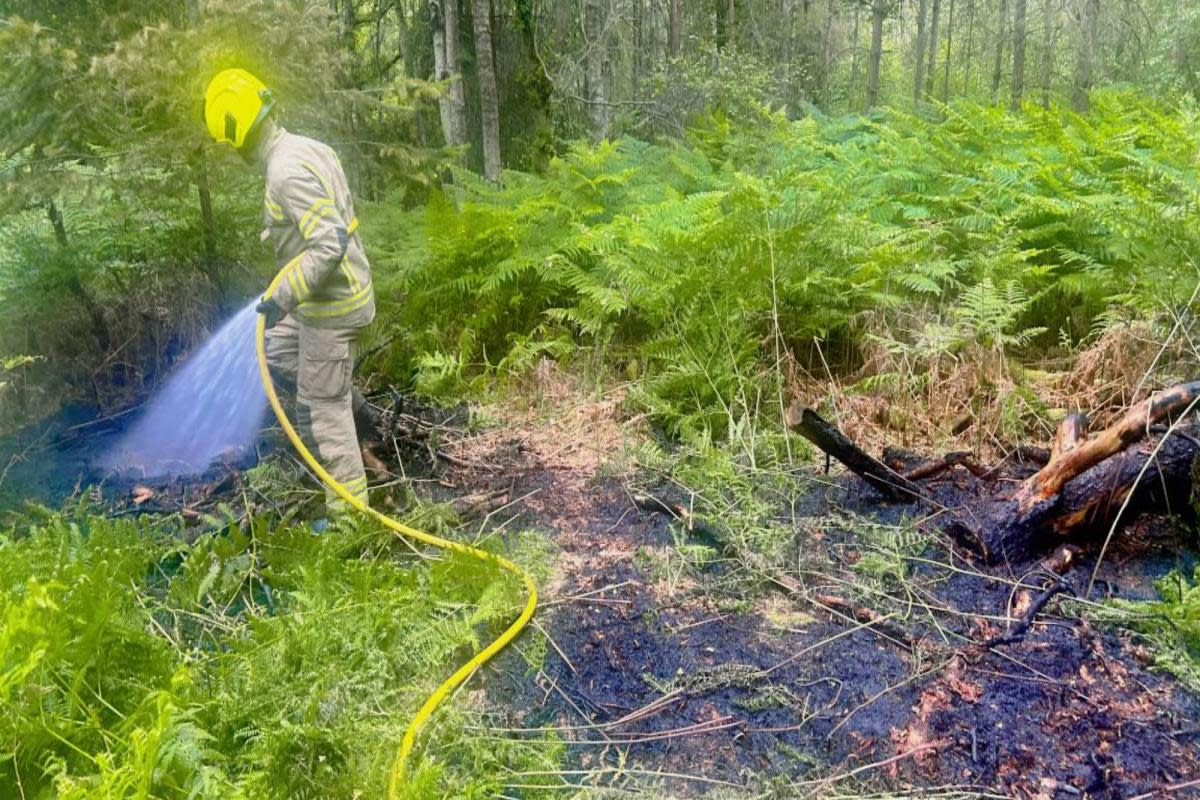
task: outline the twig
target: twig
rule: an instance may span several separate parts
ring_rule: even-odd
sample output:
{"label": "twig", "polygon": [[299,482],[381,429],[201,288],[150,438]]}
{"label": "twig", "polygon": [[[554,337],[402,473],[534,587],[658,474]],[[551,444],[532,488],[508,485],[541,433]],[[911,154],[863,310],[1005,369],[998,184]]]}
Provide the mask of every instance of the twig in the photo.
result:
{"label": "twig", "polygon": [[1196,779],[1185,782],[1164,786],[1150,792],[1137,795],[1128,799],[1130,800],[1149,800],[1161,794],[1172,793],[1186,789],[1200,787],[1200,779]]}
{"label": "twig", "polygon": [[568,657],[551,636],[536,619],[530,619],[534,626],[546,639],[561,658],[573,674],[578,674],[576,668]]}
{"label": "twig", "polygon": [[1053,597],[1058,594],[1065,593],[1075,596],[1075,590],[1065,581],[1059,580],[1041,593],[1034,601],[1019,623],[1006,634],[994,637],[983,643],[983,647],[988,649],[999,646],[1016,643],[1024,640],[1036,617]]}
{"label": "twig", "polygon": [[946,744],[942,741],[936,740],[919,746],[886,759],[861,766],[840,774],[817,780],[804,781],[794,785],[803,786],[824,786],[854,777],[867,771],[883,768],[907,759],[916,757],[928,752],[938,750]]}

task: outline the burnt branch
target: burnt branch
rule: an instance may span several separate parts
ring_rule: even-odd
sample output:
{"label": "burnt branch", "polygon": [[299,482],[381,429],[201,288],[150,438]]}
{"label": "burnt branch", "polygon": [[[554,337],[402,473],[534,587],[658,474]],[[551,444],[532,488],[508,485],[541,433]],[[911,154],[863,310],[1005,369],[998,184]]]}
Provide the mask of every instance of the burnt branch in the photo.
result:
{"label": "burnt branch", "polygon": [[790,429],[806,438],[827,454],[836,459],[890,500],[911,502],[922,497],[920,488],[909,479],[877,460],[855,445],[835,426],[827,422],[811,409],[804,406],[797,401],[787,411],[787,422]]}

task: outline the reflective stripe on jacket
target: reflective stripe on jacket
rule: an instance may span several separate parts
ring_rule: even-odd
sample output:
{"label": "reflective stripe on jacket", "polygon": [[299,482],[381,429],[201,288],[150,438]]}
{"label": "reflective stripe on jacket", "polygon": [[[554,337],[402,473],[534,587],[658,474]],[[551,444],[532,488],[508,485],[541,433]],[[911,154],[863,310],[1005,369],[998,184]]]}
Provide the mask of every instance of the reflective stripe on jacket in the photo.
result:
{"label": "reflective stripe on jacket", "polygon": [[271,296],[280,307],[316,328],[362,327],[374,319],[375,307],[370,270],[357,228],[353,204],[339,159],[330,147],[313,139],[291,134],[280,127],[266,147],[266,190],[263,216],[283,278]]}

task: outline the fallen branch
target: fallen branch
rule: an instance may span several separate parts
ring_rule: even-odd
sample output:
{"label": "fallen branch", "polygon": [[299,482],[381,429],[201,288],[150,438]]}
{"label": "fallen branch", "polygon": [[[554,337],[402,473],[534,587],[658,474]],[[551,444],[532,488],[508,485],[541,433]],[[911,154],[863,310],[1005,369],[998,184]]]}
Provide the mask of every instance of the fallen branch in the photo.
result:
{"label": "fallen branch", "polygon": [[789,428],[812,442],[824,452],[836,459],[889,499],[910,501],[923,497],[920,489],[909,479],[872,457],[852,443],[837,427],[827,422],[811,409],[806,407],[797,399],[786,412],[786,420]]}
{"label": "fallen branch", "polygon": [[905,478],[914,482],[934,478],[957,466],[962,466],[977,477],[983,477],[989,472],[975,462],[971,451],[954,451],[947,454],[941,459],[923,464],[903,474]]}
{"label": "fallen branch", "polygon": [[999,646],[1021,642],[1025,639],[1029,630],[1037,617],[1052,598],[1059,594],[1065,593],[1075,596],[1075,590],[1065,581],[1059,580],[1043,591],[1033,602],[1020,621],[1006,634],[994,637],[983,643],[983,647],[989,649]]}

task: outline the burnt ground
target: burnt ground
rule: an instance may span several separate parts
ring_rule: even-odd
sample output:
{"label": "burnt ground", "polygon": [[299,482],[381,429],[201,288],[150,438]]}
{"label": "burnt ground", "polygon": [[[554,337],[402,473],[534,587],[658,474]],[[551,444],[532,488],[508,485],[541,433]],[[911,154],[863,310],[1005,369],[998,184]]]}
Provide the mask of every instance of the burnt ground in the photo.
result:
{"label": "burnt ground", "polygon": [[[554,726],[568,743],[572,782],[590,786],[619,786],[652,796],[693,797],[735,786],[785,796],[936,788],[1028,798],[1200,797],[1196,786],[1148,794],[1200,778],[1200,699],[1146,664],[1146,653],[1125,633],[1090,623],[1068,601],[1053,599],[1023,641],[987,649],[978,643],[1005,631],[1026,602],[1015,587],[1030,566],[982,567],[944,538],[905,521],[913,509],[885,504],[850,476],[821,479],[814,469],[795,476],[804,493],[794,516],[777,521],[795,528],[784,570],[749,566],[723,543],[633,504],[630,479],[606,466],[620,445],[615,400],[474,435],[463,435],[460,419],[407,417],[409,437],[397,453],[420,466],[423,491],[458,501],[463,514],[549,532],[559,551],[537,620],[549,644],[542,669],[530,677],[516,653],[502,655],[486,682],[497,731]],[[4,443],[8,469],[0,510],[31,496],[56,505],[95,477],[86,465],[121,423],[74,428],[76,419]],[[1146,516],[1101,567],[1102,591],[1128,597],[1153,597],[1152,579],[1195,561],[1193,528]],[[159,483],[154,501],[133,506],[126,483],[108,481],[104,493],[116,513],[174,511],[218,498],[237,473],[221,467],[200,480]],[[1065,578],[1081,590],[1096,556],[1085,551]]]}
{"label": "burnt ground", "polygon": [[[726,557],[672,567],[671,552],[698,540],[666,516],[639,510],[624,478],[602,475],[614,442],[602,405],[539,429],[499,431],[491,446],[476,441],[473,457],[494,463],[509,455],[502,477],[458,469],[450,480],[464,486],[503,485],[521,513],[516,524],[551,530],[561,552],[538,621],[553,642],[535,682],[512,680],[493,694],[498,707],[516,707],[503,727],[556,726],[567,741],[585,785],[638,787],[659,796],[696,797],[726,784],[820,797],[838,791],[949,788],[1025,798],[1132,798],[1200,778],[1200,698],[1146,665],[1148,655],[1127,634],[1091,623],[1073,607],[1053,599],[1023,641],[987,648],[978,644],[1005,632],[1041,588],[1032,564],[983,567],[945,538],[903,521],[910,508],[888,506],[851,476],[817,481],[815,471],[796,478],[808,487],[795,522],[794,569],[748,573],[742,560]],[[1101,566],[1099,593],[1153,599],[1152,579],[1195,562],[1195,528],[1145,516]],[[1082,593],[1096,556],[1084,550],[1065,578]],[[905,565],[904,581],[859,568],[881,557]],[[1170,797],[1200,796],[1200,787],[1178,787]]]}
{"label": "burnt ground", "polygon": [[[92,406],[68,406],[52,417],[0,439],[0,525],[10,516],[38,504],[52,507],[89,505],[116,514],[156,514],[179,513],[194,519],[211,510],[242,486],[241,469],[254,465],[257,454],[266,455],[277,446],[272,436],[259,437],[253,451],[236,460],[215,465],[203,474],[184,477],[168,477],[146,480],[135,474],[115,474],[96,466],[137,418],[138,406],[114,415],[102,415]],[[135,498],[134,491],[141,486],[151,490]]]}

